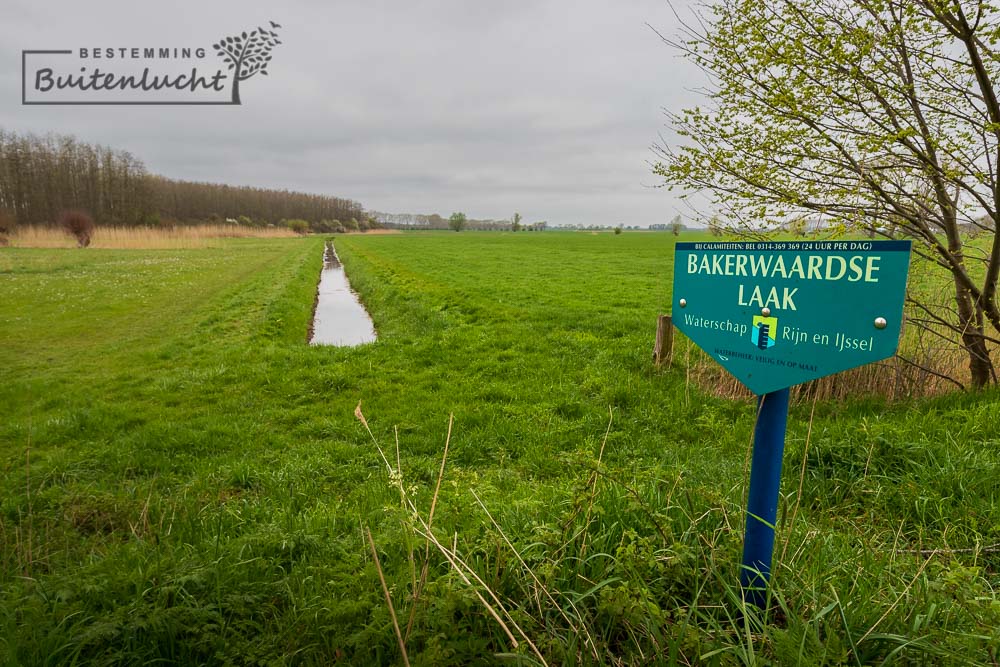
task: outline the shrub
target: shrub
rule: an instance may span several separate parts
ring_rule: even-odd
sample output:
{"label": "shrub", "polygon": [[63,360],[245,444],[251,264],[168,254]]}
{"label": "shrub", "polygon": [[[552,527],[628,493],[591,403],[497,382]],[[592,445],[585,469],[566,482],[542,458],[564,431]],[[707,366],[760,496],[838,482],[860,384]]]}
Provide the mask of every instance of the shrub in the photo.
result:
{"label": "shrub", "polygon": [[298,234],[303,235],[308,232],[310,227],[307,221],[299,219],[286,220],[286,225],[289,229]]}
{"label": "shrub", "polygon": [[311,231],[321,233],[330,233],[343,232],[344,230],[341,224],[335,220],[324,219],[310,225]]}
{"label": "shrub", "polygon": [[13,233],[16,226],[16,222],[13,216],[5,210],[0,209],[0,248],[9,245],[9,241],[8,236]]}
{"label": "shrub", "polygon": [[7,235],[13,233],[16,226],[16,220],[9,212],[3,209],[0,209],[0,235]]}
{"label": "shrub", "polygon": [[66,210],[60,213],[58,220],[58,225],[77,240],[78,247],[83,248],[90,245],[92,235],[95,225],[93,218],[85,212],[77,210]]}
{"label": "shrub", "polygon": [[620,235],[622,232],[623,231],[621,227],[618,227],[614,228],[614,234],[616,235]]}
{"label": "shrub", "polygon": [[167,224],[158,212],[148,212],[143,215],[141,221],[142,226],[156,228],[168,228]]}

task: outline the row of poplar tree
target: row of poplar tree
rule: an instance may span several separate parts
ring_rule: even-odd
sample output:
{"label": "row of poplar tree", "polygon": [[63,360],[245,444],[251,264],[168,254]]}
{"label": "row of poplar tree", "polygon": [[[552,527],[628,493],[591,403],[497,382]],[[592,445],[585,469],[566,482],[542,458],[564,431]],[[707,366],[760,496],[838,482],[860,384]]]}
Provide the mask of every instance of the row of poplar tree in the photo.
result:
{"label": "row of poplar tree", "polygon": [[18,134],[0,129],[0,216],[21,225],[54,225],[61,211],[72,209],[82,210],[92,216],[98,225],[128,226],[202,222],[238,219],[260,225],[276,224],[285,219],[301,219],[314,224],[324,220],[363,219],[364,211],[359,202],[338,197],[247,187],[180,181],[149,174],[141,160],[128,152],[82,142],[70,136]]}

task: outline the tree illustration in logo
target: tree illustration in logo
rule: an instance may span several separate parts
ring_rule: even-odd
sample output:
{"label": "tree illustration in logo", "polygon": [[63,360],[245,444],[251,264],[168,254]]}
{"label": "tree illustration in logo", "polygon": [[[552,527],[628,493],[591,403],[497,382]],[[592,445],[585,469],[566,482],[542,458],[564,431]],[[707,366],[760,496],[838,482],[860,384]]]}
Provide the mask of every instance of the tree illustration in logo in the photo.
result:
{"label": "tree illustration in logo", "polygon": [[212,45],[216,52],[228,62],[228,69],[233,72],[232,95],[231,104],[241,104],[239,87],[241,81],[245,81],[258,73],[268,75],[267,69],[272,57],[270,53],[273,47],[282,43],[274,29],[280,28],[280,24],[270,21],[272,30],[259,27],[248,34],[245,30],[239,35],[227,37]]}

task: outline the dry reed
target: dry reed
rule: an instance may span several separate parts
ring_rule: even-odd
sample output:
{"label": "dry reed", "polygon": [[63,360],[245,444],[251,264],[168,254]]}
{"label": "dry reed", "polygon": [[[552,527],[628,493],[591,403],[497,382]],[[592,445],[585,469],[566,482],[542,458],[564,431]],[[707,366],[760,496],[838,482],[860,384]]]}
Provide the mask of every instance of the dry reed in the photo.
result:
{"label": "dry reed", "polygon": [[[222,238],[291,238],[297,236],[291,230],[277,227],[259,228],[242,227],[233,225],[201,225],[166,228],[140,227],[96,227],[93,232],[90,247],[108,249],[160,249],[213,247]],[[34,226],[18,227],[10,237],[11,246],[26,248],[73,248],[77,246],[76,238],[57,228]]]}
{"label": "dry reed", "polygon": [[[882,397],[892,401],[941,395],[955,391],[959,386],[956,381],[965,387],[969,386],[968,362],[962,349],[954,346],[941,345],[932,347],[921,346],[920,350],[902,351],[899,356],[811,381],[792,388],[791,397],[796,403],[815,400],[841,400],[853,397]],[[712,358],[689,342],[684,342],[693,348],[687,369],[692,383],[708,393],[725,398],[749,400],[753,395],[739,381]]]}

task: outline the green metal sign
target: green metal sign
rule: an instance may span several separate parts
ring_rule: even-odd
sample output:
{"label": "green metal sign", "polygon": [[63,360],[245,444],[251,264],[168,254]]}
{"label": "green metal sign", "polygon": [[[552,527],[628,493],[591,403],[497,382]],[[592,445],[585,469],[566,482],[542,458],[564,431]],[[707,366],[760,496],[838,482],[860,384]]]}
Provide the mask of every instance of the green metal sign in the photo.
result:
{"label": "green metal sign", "polygon": [[756,394],[760,395],[894,356],[900,334],[911,247],[911,241],[778,241],[774,242],[724,242],[678,243],[675,250],[673,296],[673,324]]}

